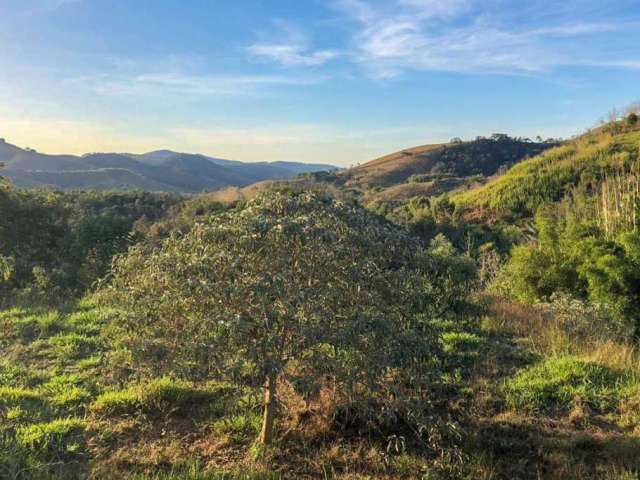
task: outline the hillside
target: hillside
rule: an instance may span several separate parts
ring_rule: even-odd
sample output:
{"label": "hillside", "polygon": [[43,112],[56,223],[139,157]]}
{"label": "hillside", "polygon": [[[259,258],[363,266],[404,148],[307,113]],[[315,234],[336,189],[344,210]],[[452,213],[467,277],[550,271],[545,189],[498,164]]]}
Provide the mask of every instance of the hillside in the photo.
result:
{"label": "hillside", "polygon": [[293,162],[257,162],[249,163],[215,158],[202,155],[181,153],[164,150],[145,154],[93,153],[81,157],[72,155],[47,155],[12,145],[3,140],[0,144],[0,162],[6,165],[6,174],[17,186],[26,187],[46,186],[61,189],[100,189],[168,191],[179,193],[195,193],[219,189],[230,186],[240,187],[264,180],[292,178],[302,173],[332,170],[336,168],[328,165]]}
{"label": "hillside", "polygon": [[452,200],[464,207],[473,214],[485,217],[521,216],[532,216],[541,205],[559,201],[570,195],[590,194],[597,191],[600,184],[608,177],[618,175],[622,178],[628,177],[630,173],[637,171],[640,158],[640,130],[635,126],[627,126],[624,128],[595,130],[514,166],[503,175],[478,188],[456,195]]}
{"label": "hillside", "polygon": [[457,177],[467,177],[477,175],[491,176],[501,168],[507,167],[529,156],[533,156],[550,147],[551,143],[535,143],[509,137],[505,135],[496,134],[489,138],[480,138],[472,141],[420,146],[404,150],[376,159],[354,168],[348,172],[348,185],[362,185],[386,187],[406,182],[412,175],[435,175]]}
{"label": "hillside", "polygon": [[480,137],[472,141],[457,141],[445,144],[426,145],[405,149],[379,158],[347,170],[328,174],[320,173],[311,176],[318,181],[331,183],[344,190],[353,192],[366,205],[378,202],[401,202],[416,196],[433,196],[464,188],[472,188],[485,182],[487,178],[526,158],[536,155],[553,146],[553,141],[535,143],[525,139],[512,138],[502,134],[495,134],[488,138]]}

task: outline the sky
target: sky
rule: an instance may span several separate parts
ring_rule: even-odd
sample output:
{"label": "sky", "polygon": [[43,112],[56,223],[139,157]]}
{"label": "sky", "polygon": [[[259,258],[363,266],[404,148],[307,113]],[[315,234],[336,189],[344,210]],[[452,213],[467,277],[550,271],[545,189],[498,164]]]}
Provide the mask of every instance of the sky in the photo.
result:
{"label": "sky", "polygon": [[50,153],[126,152],[139,153],[163,148],[247,161],[282,160],[352,165],[407,147],[500,132],[518,136],[569,137],[597,124],[609,111],[640,100],[640,0],[92,0],[0,0],[0,136],[12,143]]}

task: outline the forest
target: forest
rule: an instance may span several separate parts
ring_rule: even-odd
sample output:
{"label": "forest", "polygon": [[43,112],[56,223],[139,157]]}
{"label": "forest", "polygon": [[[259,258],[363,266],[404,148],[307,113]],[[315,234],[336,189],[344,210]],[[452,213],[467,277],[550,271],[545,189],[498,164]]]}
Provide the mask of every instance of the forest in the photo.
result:
{"label": "forest", "polygon": [[[209,193],[187,196],[170,193],[20,189],[0,176],[0,478],[15,479],[257,480],[262,479],[637,479],[640,471],[640,123],[636,110],[570,139],[535,142],[500,137],[453,142],[410,163],[405,154],[401,172],[363,167],[271,183],[231,202]],[[372,199],[380,187],[429,181],[444,173],[466,180],[429,195]],[[362,179],[380,174],[379,182]]]}

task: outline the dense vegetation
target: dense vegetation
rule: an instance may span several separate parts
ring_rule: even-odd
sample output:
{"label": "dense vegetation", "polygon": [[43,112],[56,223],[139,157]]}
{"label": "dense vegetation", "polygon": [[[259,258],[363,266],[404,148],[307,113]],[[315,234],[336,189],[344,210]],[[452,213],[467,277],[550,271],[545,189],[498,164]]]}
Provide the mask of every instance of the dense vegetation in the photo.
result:
{"label": "dense vegetation", "polygon": [[127,249],[129,245],[139,239],[134,230],[134,225],[157,220],[170,208],[180,201],[179,197],[168,194],[154,194],[142,192],[126,193],[109,193],[89,192],[61,193],[42,190],[25,191],[4,188],[0,200],[0,262],[3,280],[0,289],[5,299],[9,299],[10,295],[58,297],[82,293],[91,287],[94,282],[105,275],[113,255]]}
{"label": "dense vegetation", "polygon": [[[640,326],[639,121],[631,115],[519,163],[486,184],[468,192],[369,202],[368,210],[359,205],[371,192],[355,192],[334,173],[258,189],[255,198],[221,204],[216,194],[185,199],[163,194],[18,191],[4,181],[0,187],[0,292],[5,309],[0,313],[0,477],[13,479],[92,478],[183,479],[375,478],[468,479],[554,478],[633,479],[640,475],[640,358],[636,350]],[[452,145],[470,154],[454,174],[471,175],[493,162],[457,142]],[[481,142],[508,142],[499,137]],[[409,182],[435,181],[420,177]]]}

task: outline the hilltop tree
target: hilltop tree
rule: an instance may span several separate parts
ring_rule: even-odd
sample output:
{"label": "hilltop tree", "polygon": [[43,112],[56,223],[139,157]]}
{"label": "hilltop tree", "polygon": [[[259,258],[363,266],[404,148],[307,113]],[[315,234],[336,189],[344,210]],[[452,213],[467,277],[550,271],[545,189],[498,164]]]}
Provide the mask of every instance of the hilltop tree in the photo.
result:
{"label": "hilltop tree", "polygon": [[208,221],[196,224],[186,235],[169,237],[158,250],[139,245],[114,263],[114,277],[105,293],[125,313],[117,325],[124,331],[123,341],[137,361],[190,378],[231,380],[237,384],[264,389],[264,414],[260,441],[265,444],[272,441],[278,381],[286,377],[302,395],[318,390],[320,381],[330,379],[347,398],[363,398],[365,392],[382,394],[389,388],[397,388],[394,395],[399,397],[402,385],[425,391],[440,347],[427,316],[418,314],[434,301],[438,290],[427,288],[431,270],[436,264],[403,230],[362,209],[311,193],[269,193],[264,195],[232,211],[212,215]]}

